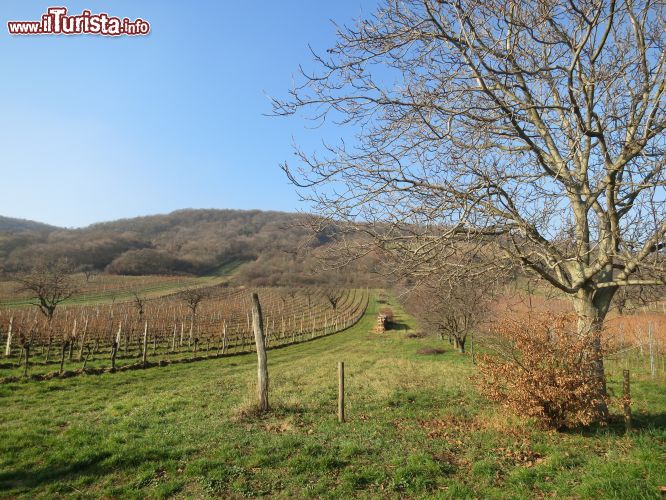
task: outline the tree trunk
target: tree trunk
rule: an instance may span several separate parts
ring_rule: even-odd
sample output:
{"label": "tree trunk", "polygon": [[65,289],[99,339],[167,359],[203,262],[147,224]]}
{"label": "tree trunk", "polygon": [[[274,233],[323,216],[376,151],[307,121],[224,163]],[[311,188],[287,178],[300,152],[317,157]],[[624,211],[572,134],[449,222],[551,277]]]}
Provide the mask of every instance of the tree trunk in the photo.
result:
{"label": "tree trunk", "polygon": [[116,368],[116,359],[118,348],[118,343],[119,342],[115,341],[112,343],[111,360],[111,372],[115,372]]}
{"label": "tree trunk", "polygon": [[463,354],[465,353],[465,349],[466,335],[457,334],[453,333],[452,336],[453,344],[455,349],[459,350],[460,353]]}
{"label": "tree trunk", "polygon": [[265,346],[263,320],[260,302],[256,293],[252,293],[252,320],[256,346],[258,361],[258,405],[259,411],[264,412],[269,409],[268,400],[268,378],[267,359]]}
{"label": "tree trunk", "polygon": [[598,388],[599,400],[597,409],[601,418],[606,421],[609,416],[608,406],[605,401],[607,394],[601,335],[604,320],[608,312],[615,289],[605,288],[597,291],[581,290],[573,299],[573,303],[577,316],[577,331],[580,336],[587,335],[593,335],[593,351],[589,354],[594,357],[594,372],[591,374]]}
{"label": "tree trunk", "polygon": [[457,341],[458,348],[460,353],[463,354],[465,353],[465,349],[466,337],[460,337],[456,339]]}
{"label": "tree trunk", "polygon": [[82,370],[85,371],[91,352],[91,347],[89,346],[87,346],[87,351],[86,356],[84,360]]}
{"label": "tree trunk", "polygon": [[64,368],[65,357],[68,346],[68,342],[64,341],[62,345],[60,363],[59,374],[62,375]]}
{"label": "tree trunk", "polygon": [[30,353],[30,344],[28,343],[24,345],[25,360],[24,373],[24,377],[28,376],[29,359]]}
{"label": "tree trunk", "polygon": [[50,356],[52,341],[51,335],[50,332],[47,341],[47,347],[45,359],[45,362],[48,364]]}
{"label": "tree trunk", "polygon": [[78,320],[74,319],[74,323],[71,338],[70,338],[68,347],[69,351],[68,358],[71,363],[72,360],[74,343],[76,339],[77,325],[77,321]]}

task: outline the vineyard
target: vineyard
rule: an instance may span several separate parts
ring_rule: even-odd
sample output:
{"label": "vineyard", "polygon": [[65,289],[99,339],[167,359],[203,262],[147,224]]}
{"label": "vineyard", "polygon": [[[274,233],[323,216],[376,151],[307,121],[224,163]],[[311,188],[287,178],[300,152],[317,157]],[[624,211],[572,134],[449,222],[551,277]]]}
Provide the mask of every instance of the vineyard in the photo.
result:
{"label": "vineyard", "polygon": [[[72,281],[76,288],[76,294],[68,300],[68,304],[83,304],[105,302],[126,301],[131,299],[134,294],[139,293],[144,296],[156,298],[169,293],[194,287],[212,286],[223,282],[239,268],[240,262],[233,262],[221,269],[216,276],[202,277],[174,276],[127,276],[103,274],[86,275],[81,272],[72,276]],[[30,304],[30,296],[24,292],[17,292],[18,284],[13,281],[0,281],[0,308],[24,306]]]}
{"label": "vineyard", "polygon": [[[652,376],[666,376],[666,302],[654,302],[632,308],[627,314],[618,314],[616,310],[610,312],[604,324],[605,333],[606,361],[610,362],[608,367],[615,370],[630,369],[634,372]],[[572,313],[571,303],[567,300],[559,298],[548,298],[541,295],[530,296],[506,293],[491,305],[492,313],[491,318],[495,319],[507,313],[520,317],[536,312],[546,311],[556,314]],[[492,321],[485,329],[492,331]]]}
{"label": "vineyard", "polygon": [[[35,308],[20,307],[0,309],[0,338],[5,360],[0,364],[0,376],[5,381],[11,381],[22,375],[39,379],[88,373],[126,370],[249,352],[255,349],[250,310],[250,291],[246,289],[217,286],[189,290],[157,298],[144,298],[137,294],[129,301],[92,305],[69,305],[59,307],[50,321]],[[257,290],[263,310],[267,349],[300,342],[341,331],[353,325],[364,315],[368,302],[368,292],[361,290],[318,289],[314,288],[266,288]]]}

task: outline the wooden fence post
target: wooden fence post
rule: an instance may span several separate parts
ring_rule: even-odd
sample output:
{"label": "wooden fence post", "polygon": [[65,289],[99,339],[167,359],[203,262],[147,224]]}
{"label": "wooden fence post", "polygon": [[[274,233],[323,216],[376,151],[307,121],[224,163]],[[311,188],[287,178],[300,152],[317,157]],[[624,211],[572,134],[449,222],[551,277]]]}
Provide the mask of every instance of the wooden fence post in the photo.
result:
{"label": "wooden fence post", "polygon": [[119,344],[118,343],[118,342],[114,340],[112,344],[111,359],[111,372],[115,372],[116,368],[115,366],[116,362],[116,358]]}
{"label": "wooden fence post", "polygon": [[338,362],[338,420],[341,424],[345,422],[345,405],[344,382],[344,362]]}
{"label": "wooden fence post", "polygon": [[627,433],[631,431],[632,427],[631,403],[630,384],[630,374],[629,370],[623,370],[623,401],[624,413],[625,429]]}
{"label": "wooden fence post", "polygon": [[171,353],[175,353],[176,349],[176,340],[177,326],[175,322],[174,323],[172,341]]}
{"label": "wooden fence post", "polygon": [[11,355],[12,335],[13,320],[13,316],[12,315],[9,322],[8,333],[5,352],[5,356],[8,357]]}
{"label": "wooden fence post", "polygon": [[86,315],[85,317],[83,330],[81,336],[79,350],[78,357],[78,361],[82,360],[84,345],[87,332],[88,320],[88,316]]}
{"label": "wooden fence post", "polygon": [[62,375],[64,368],[65,357],[68,346],[68,341],[64,340],[61,347],[61,356],[60,363],[59,374]]}
{"label": "wooden fence post", "polygon": [[119,324],[118,330],[115,341],[118,346],[120,345],[122,329],[122,321],[120,321]]}
{"label": "wooden fence post", "polygon": [[73,353],[73,347],[76,339],[77,331],[77,319],[75,318],[72,332],[68,348],[69,349],[68,356],[69,361],[72,361]]}
{"label": "wooden fence post", "polygon": [[267,359],[265,345],[263,319],[260,302],[257,293],[252,293],[252,320],[256,346],[258,362],[258,408],[260,412],[264,412],[269,409],[268,398],[268,378]]}
{"label": "wooden fence post", "polygon": [[23,376],[26,377],[28,376],[29,359],[30,355],[30,342],[25,342],[23,346],[23,348],[25,355],[25,361],[24,372]]}
{"label": "wooden fence post", "polygon": [[145,367],[147,360],[147,321],[145,321],[144,331],[143,335],[142,356],[142,363]]}

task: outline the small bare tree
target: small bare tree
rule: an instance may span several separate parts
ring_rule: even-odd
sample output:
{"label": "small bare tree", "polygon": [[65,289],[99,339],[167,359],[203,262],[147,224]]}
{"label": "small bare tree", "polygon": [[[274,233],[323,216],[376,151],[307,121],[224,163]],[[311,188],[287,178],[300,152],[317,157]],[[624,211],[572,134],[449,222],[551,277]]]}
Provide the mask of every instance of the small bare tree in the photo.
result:
{"label": "small bare tree", "polygon": [[50,324],[52,320],[58,305],[70,298],[76,293],[77,289],[72,277],[73,268],[67,259],[53,262],[43,262],[38,264],[28,273],[13,277],[19,284],[16,290],[17,293],[27,293],[30,297],[31,303],[39,308]]}
{"label": "small bare tree", "polygon": [[465,353],[466,344],[469,334],[480,327],[487,319],[489,312],[489,304],[495,295],[496,289],[491,281],[485,278],[464,280],[460,279],[453,280],[449,277],[433,275],[419,285],[419,287],[410,293],[406,302],[407,307],[417,318],[422,325],[438,333],[442,340],[446,335],[461,352]]}
{"label": "small bare tree", "polygon": [[[179,297],[185,302],[190,311],[190,327],[188,341],[190,346],[193,339],[193,334],[196,322],[196,316],[197,310],[202,301],[209,296],[208,290],[201,288],[190,288],[179,293]],[[195,350],[196,348],[196,343],[199,339],[195,339]]]}
{"label": "small bare tree", "polygon": [[331,306],[334,312],[337,310],[337,306],[343,295],[342,289],[331,288],[324,290],[324,294]]}
{"label": "small bare tree", "polygon": [[84,275],[86,280],[86,283],[88,283],[96,278],[97,274],[97,272],[95,268],[90,264],[84,264],[79,267],[80,273],[81,271]]}
{"label": "small bare tree", "polygon": [[139,294],[136,290],[133,294],[133,304],[139,316],[139,321],[142,319],[145,312],[145,305],[146,299]]}
{"label": "small bare tree", "polygon": [[[49,358],[53,339],[53,318],[58,305],[70,298],[76,293],[77,289],[72,277],[73,267],[67,259],[50,262],[43,261],[38,264],[28,273],[16,276],[15,279],[19,284],[16,291],[20,293],[27,293],[30,297],[32,304],[38,307],[40,311],[47,319],[47,343],[46,362]],[[28,348],[28,353],[30,341],[28,339]]]}
{"label": "small bare tree", "polygon": [[193,322],[198,308],[202,301],[207,298],[209,294],[208,290],[201,288],[190,288],[179,293],[179,296],[183,302],[185,302],[191,313],[192,320]]}

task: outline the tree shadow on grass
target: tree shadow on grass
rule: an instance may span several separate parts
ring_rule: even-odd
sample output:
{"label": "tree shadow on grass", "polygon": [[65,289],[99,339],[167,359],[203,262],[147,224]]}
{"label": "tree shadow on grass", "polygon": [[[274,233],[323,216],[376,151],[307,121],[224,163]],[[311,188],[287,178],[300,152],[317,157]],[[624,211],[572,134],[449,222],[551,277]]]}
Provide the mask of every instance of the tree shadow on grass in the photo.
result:
{"label": "tree shadow on grass", "polygon": [[81,460],[60,464],[52,464],[42,468],[28,469],[22,469],[6,472],[0,472],[0,491],[6,491],[14,489],[32,489],[50,483],[71,479],[82,476],[100,476],[109,472],[109,468],[101,465],[102,462],[111,456],[111,452],[101,452]]}
{"label": "tree shadow on grass", "polygon": [[41,487],[45,485],[60,482],[66,483],[81,477],[99,478],[122,469],[132,470],[136,468],[139,463],[152,462],[156,463],[168,458],[168,454],[164,454],[156,451],[147,451],[140,456],[132,455],[128,461],[120,460],[120,465],[110,466],[108,460],[115,455],[109,451],[101,451],[83,459],[71,461],[66,463],[54,463],[38,468],[29,468],[0,472],[0,497],[5,492],[12,490],[28,490]]}
{"label": "tree shadow on grass", "polygon": [[[593,437],[602,434],[609,434],[615,436],[625,436],[626,430],[623,415],[612,415],[607,425],[594,425],[587,427],[582,427],[565,430],[564,433],[581,435],[587,437]],[[632,434],[638,434],[653,430],[666,430],[666,413],[652,413],[634,412],[632,416]]]}
{"label": "tree shadow on grass", "polygon": [[263,412],[258,409],[257,404],[253,399],[249,399],[240,404],[235,411],[235,419],[242,422],[250,423],[254,423],[293,416],[298,417],[302,417],[307,411],[303,405],[290,403],[281,401],[271,401],[270,406],[268,411]]}
{"label": "tree shadow on grass", "polygon": [[410,327],[405,323],[398,321],[394,321],[390,323],[386,329],[386,331],[405,331],[410,329]]}

